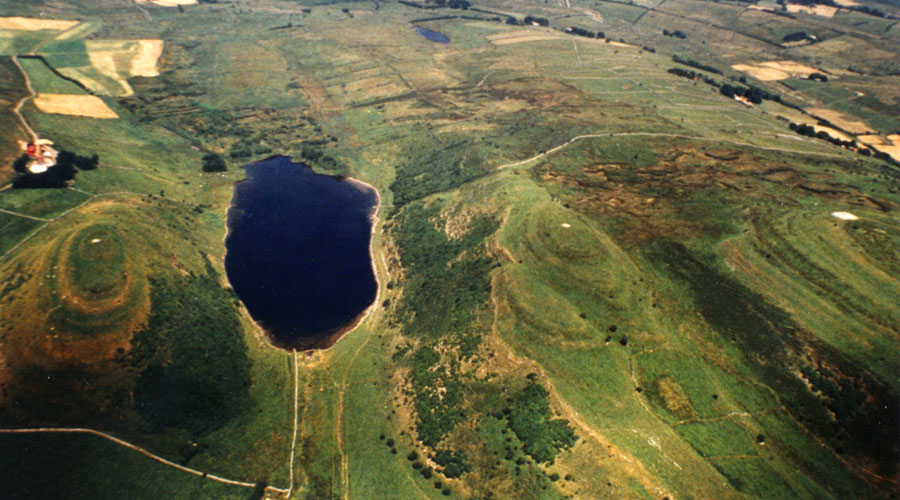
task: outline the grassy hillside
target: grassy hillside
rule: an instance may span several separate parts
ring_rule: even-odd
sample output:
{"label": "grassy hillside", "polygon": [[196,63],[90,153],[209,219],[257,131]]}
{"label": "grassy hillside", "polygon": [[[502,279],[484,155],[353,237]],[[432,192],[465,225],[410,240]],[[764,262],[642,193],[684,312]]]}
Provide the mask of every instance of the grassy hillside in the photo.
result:
{"label": "grassy hillside", "polygon": [[[811,109],[830,108],[847,116],[826,125],[856,141],[846,122],[860,120],[883,137],[895,132],[897,33],[886,19],[857,11],[821,15],[769,12],[745,5],[690,0],[620,3],[498,1],[463,10],[435,3],[337,3],[276,0],[205,3],[178,8],[108,1],[34,5],[0,0],[0,12],[83,21],[66,34],[3,29],[6,52],[38,51],[53,68],[92,68],[87,48],[151,38],[165,41],[159,75],[127,78],[132,94],[96,91],[120,118],[105,120],[42,112],[29,102],[22,111],[32,127],[64,149],[101,159],[97,169],[80,171],[67,188],[0,191],[0,428],[83,427],[105,432],[201,474],[177,469],[93,434],[0,434],[0,448],[16,451],[0,476],[16,498],[115,498],[123,489],[140,498],[557,498],[885,498],[898,481],[898,262],[896,164],[820,138],[795,134],[787,121],[818,124]],[[360,325],[327,351],[291,353],[272,348],[228,286],[223,267],[225,213],[242,163],[286,153],[320,171],[359,178],[377,187],[382,199],[372,249],[380,288],[376,306]],[[799,73],[771,81],[731,66],[791,60],[827,73],[829,82],[811,81]],[[22,59],[37,92],[84,93],[37,59]],[[722,85],[758,90],[766,101],[746,104],[722,94]],[[226,159],[226,173],[201,173],[201,157],[213,151]],[[0,97],[13,103],[23,84],[13,73]],[[442,32],[451,43],[434,43],[417,34],[414,25]],[[818,37],[793,46],[783,38],[800,29]],[[832,212],[851,212],[856,220],[839,220]],[[578,36],[572,26],[604,35]],[[247,484],[222,484],[208,474]]]}

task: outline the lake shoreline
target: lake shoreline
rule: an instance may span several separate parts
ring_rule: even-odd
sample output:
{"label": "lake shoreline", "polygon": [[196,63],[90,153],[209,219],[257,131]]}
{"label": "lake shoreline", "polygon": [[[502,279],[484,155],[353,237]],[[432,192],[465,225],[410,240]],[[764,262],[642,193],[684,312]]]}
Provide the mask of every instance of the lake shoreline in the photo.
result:
{"label": "lake shoreline", "polygon": [[[330,178],[340,182],[346,182],[367,195],[374,194],[374,202],[366,215],[369,225],[367,248],[371,277],[374,282],[374,298],[368,306],[345,324],[328,333],[307,337],[302,337],[289,341],[281,339],[265,326],[264,322],[253,317],[243,300],[238,296],[242,307],[247,313],[249,318],[258,329],[258,333],[274,348],[288,352],[306,352],[310,354],[315,351],[326,351],[335,346],[343,337],[357,328],[375,311],[382,294],[382,284],[379,275],[374,246],[382,205],[381,195],[376,187],[366,182],[352,177],[319,173],[306,163],[293,161],[288,155],[273,155],[262,160],[242,165],[244,169],[261,163],[280,159],[300,168],[308,168],[313,174]],[[229,252],[226,243],[233,234],[234,218],[242,210],[235,205],[239,198],[238,186],[253,179],[248,173],[245,178],[234,182],[231,198],[225,210],[225,223],[226,231],[222,241],[225,251],[223,255],[223,266]],[[237,294],[226,266],[225,279],[229,287]]]}

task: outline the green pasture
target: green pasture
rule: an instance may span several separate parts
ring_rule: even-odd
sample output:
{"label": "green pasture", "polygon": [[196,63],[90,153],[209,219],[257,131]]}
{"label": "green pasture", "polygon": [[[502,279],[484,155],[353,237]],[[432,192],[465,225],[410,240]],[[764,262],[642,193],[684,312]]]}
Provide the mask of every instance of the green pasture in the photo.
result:
{"label": "green pasture", "polygon": [[[2,455],[5,487],[10,499],[45,498],[70,499],[114,498],[126,490],[130,498],[141,499],[176,498],[215,498],[244,500],[250,497],[253,488],[228,485],[182,472],[97,436],[76,434],[31,434],[17,435],[1,434],[0,441],[7,452]],[[54,480],[48,481],[48,474],[53,474]]]}
{"label": "green pasture", "polygon": [[[890,466],[888,426],[865,433],[870,413],[861,386],[889,406],[896,401],[896,297],[900,294],[897,225],[883,207],[899,203],[891,168],[821,141],[798,138],[764,106],[751,108],[726,98],[709,85],[668,74],[672,51],[728,71],[735,58],[760,61],[772,46],[712,24],[774,40],[803,23],[747,11],[742,6],[695,1],[583,4],[605,17],[602,25],[554,6],[500,1],[492,10],[549,17],[554,29],[577,23],[637,46],[621,47],[538,28],[456,19],[422,23],[449,36],[451,45],[434,44],[413,31],[411,19],[464,12],[403,6],[242,1],[171,8],[146,6],[151,22],[133,5],[61,5],[59,12],[90,20],[71,39],[46,42],[40,50],[53,66],[72,72],[89,66],[83,39],[165,38],[162,76],[131,81],[136,97],[106,101],[121,118],[102,120],[44,114],[27,104],[22,111],[33,127],[62,149],[101,158],[98,169],[79,172],[70,189],[0,192],[0,208],[52,223],[0,212],[0,253],[31,239],[0,259],[0,271],[18,284],[3,288],[3,324],[31,317],[22,298],[34,296],[60,335],[111,333],[149,299],[151,310],[127,364],[109,369],[124,388],[151,366],[202,375],[246,363],[246,380],[239,376],[229,416],[197,428],[144,408],[128,413],[110,429],[162,456],[223,477],[294,488],[291,498],[683,498],[837,498],[878,496],[856,465],[867,458]],[[222,264],[225,214],[242,163],[277,153],[313,157],[316,170],[351,175],[378,188],[383,205],[373,247],[380,289],[377,305],[364,323],[325,352],[295,354],[272,348],[228,287]],[[172,469],[94,436],[2,435],[0,447],[18,451],[5,468],[18,478],[13,489],[56,498],[115,498],[123,490],[138,498],[250,498],[254,490],[227,486]],[[790,79],[789,87],[889,131],[893,122],[852,96],[835,80],[826,84]],[[110,296],[132,279],[121,306],[99,316],[65,304],[56,265],[81,295]],[[83,93],[35,59],[20,59],[38,92]],[[548,420],[575,432],[576,444],[545,449],[552,457],[539,463],[526,447],[547,438]],[[227,359],[197,363],[190,346],[207,349],[193,332],[223,335],[234,349]],[[508,30],[558,33],[559,39],[495,46],[487,37]],[[27,51],[44,40],[37,34],[0,38],[0,53]],[[414,466],[438,456],[469,470],[455,478]],[[223,173],[201,173],[201,156],[222,153],[230,169]],[[299,421],[293,470],[289,469],[296,371]],[[545,388],[534,407],[515,403],[527,383]],[[524,164],[579,135],[645,133],[584,139]],[[840,209],[858,215],[859,221],[838,221],[829,214]],[[144,385],[132,397],[152,401],[160,395]],[[689,31],[684,42],[660,33],[675,28]],[[831,37],[844,16],[817,31]]]}
{"label": "green pasture", "polygon": [[45,63],[38,59],[32,58],[17,58],[20,64],[28,75],[35,93],[79,94],[85,94],[84,90],[73,83],[57,76],[53,72]]}

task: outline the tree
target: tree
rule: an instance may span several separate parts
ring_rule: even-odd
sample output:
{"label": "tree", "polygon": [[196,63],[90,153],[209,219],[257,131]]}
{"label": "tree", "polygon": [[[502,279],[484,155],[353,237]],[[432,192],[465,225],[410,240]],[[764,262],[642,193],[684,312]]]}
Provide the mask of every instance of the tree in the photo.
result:
{"label": "tree", "polygon": [[202,170],[205,172],[221,172],[226,171],[227,167],[225,162],[221,155],[214,153],[210,153],[203,156],[202,161]]}
{"label": "tree", "polygon": [[27,166],[29,159],[27,155],[22,155],[14,161],[13,166],[13,170],[17,173],[23,174],[27,172]]}
{"label": "tree", "polygon": [[731,85],[727,84],[725,84],[720,88],[720,93],[725,96],[730,98],[734,98],[735,94],[734,89]]}

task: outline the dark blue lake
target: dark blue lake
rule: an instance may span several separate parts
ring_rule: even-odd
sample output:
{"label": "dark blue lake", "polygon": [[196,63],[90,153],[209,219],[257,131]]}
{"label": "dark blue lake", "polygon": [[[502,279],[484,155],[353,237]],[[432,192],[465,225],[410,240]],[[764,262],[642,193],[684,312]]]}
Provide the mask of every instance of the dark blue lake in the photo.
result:
{"label": "dark blue lake", "polygon": [[448,37],[442,33],[417,26],[415,28],[420,35],[431,41],[444,44],[449,44],[450,42]]}
{"label": "dark blue lake", "polygon": [[252,316],[270,336],[274,344],[289,349],[323,348],[332,345],[347,329],[352,328],[376,298],[377,288],[370,253],[371,230],[378,199],[375,190],[361,183],[318,174],[304,164],[292,163],[288,157],[280,156],[245,166],[247,179],[236,184],[227,217],[229,231],[225,243],[226,248],[225,265],[229,282]]}

